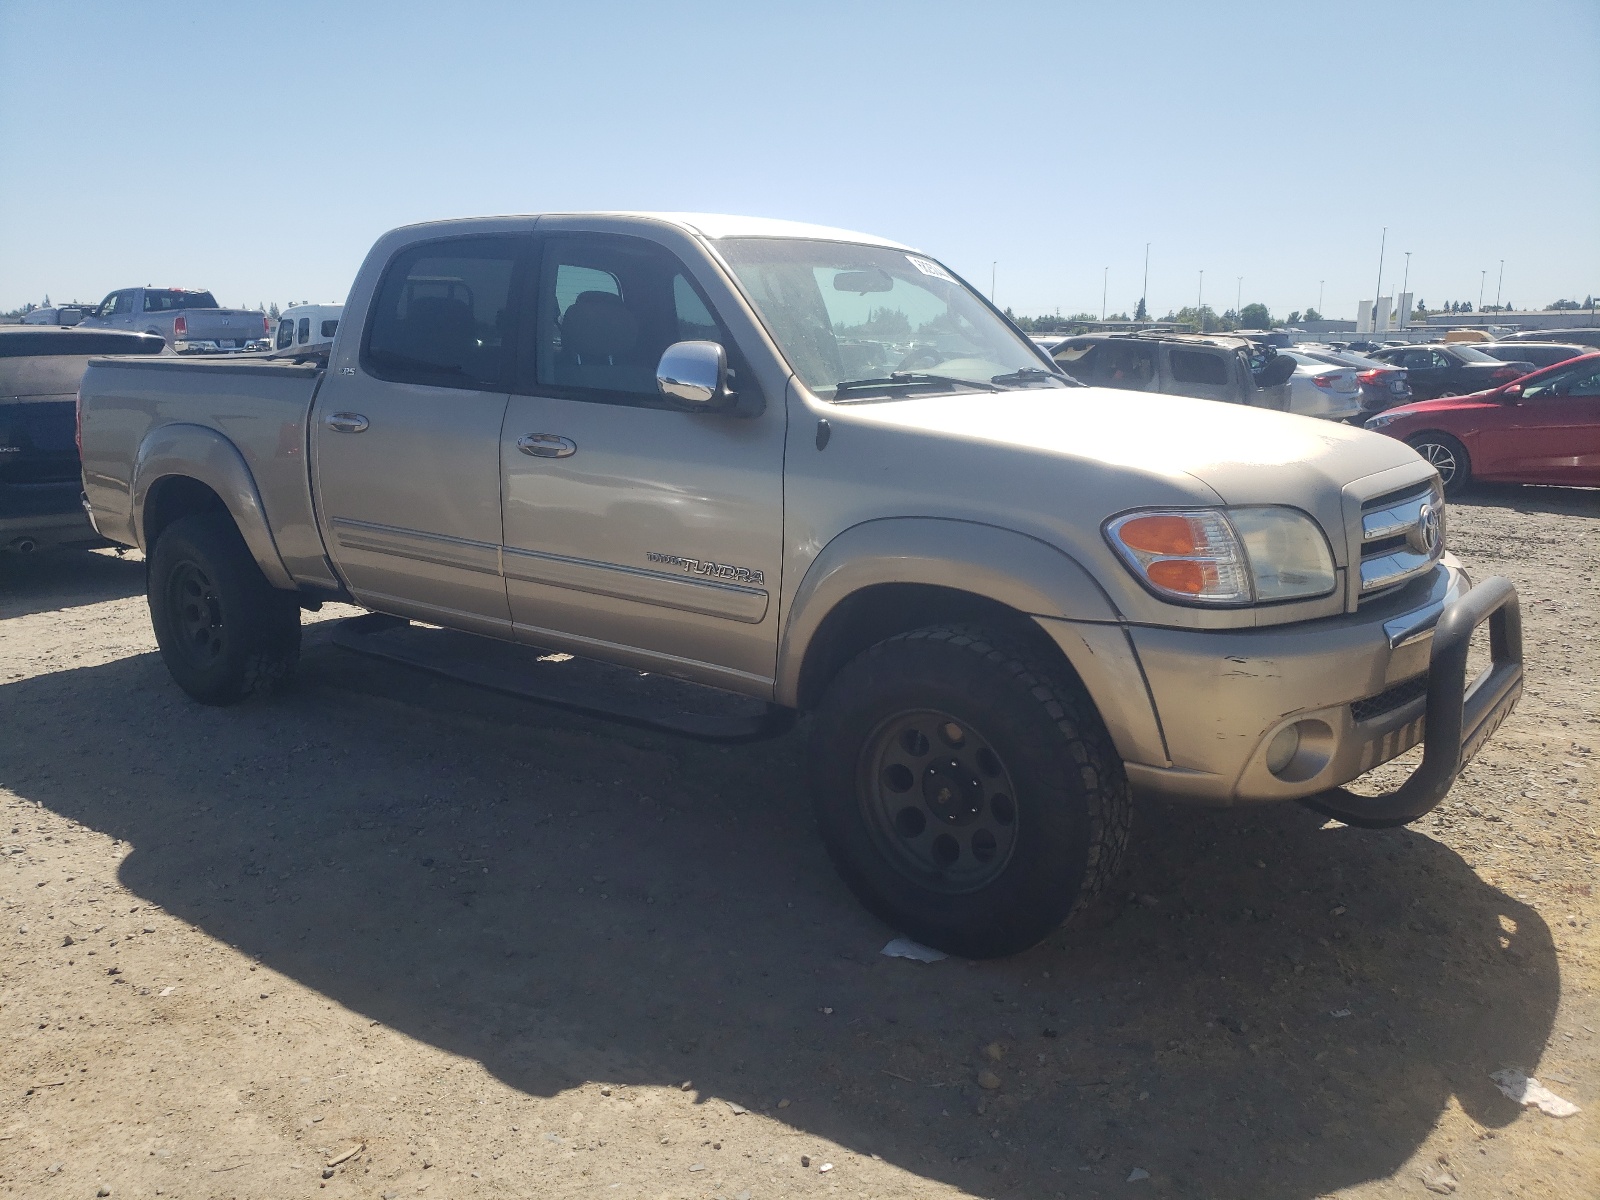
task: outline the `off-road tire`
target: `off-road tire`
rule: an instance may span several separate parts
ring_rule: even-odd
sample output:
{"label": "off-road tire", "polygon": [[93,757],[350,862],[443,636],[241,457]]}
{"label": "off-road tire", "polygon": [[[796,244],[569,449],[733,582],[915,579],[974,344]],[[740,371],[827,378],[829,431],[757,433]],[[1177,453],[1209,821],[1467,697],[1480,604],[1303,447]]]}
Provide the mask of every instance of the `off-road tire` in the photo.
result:
{"label": "off-road tire", "polygon": [[1439,472],[1446,496],[1453,498],[1463,493],[1471,484],[1471,464],[1469,452],[1458,439],[1447,433],[1428,431],[1407,438],[1407,444],[1415,450]]}
{"label": "off-road tire", "polygon": [[[1132,799],[1124,768],[1091,701],[1078,681],[980,628],[941,625],[897,635],[862,652],[831,681],[816,712],[809,751],[816,816],[823,841],[839,873],[861,902],[889,925],[936,949],[972,959],[1014,954],[1041,941],[1105,887],[1119,869],[1129,838]],[[894,723],[920,711],[947,714],[992,748],[1015,794],[1009,805],[1014,828],[1000,873],[966,891],[940,890],[945,880],[911,869],[895,844],[894,817],[886,834],[872,772]],[[927,830],[963,831],[928,821]]]}
{"label": "off-road tire", "polygon": [[269,585],[228,514],[208,513],[177,519],[161,533],[150,559],[146,593],[161,656],[174,680],[193,698],[208,705],[231,705],[253,695],[267,695],[289,677],[298,661],[301,629],[297,596]]}

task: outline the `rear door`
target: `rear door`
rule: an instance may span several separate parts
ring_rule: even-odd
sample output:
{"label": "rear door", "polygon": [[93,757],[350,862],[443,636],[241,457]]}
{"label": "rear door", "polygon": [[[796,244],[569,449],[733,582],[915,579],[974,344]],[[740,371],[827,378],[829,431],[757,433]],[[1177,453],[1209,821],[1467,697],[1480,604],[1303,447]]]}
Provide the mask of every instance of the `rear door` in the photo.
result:
{"label": "rear door", "polygon": [[501,540],[499,442],[514,354],[518,278],[526,242],[509,235],[480,235],[417,242],[396,252],[376,290],[362,339],[359,365],[329,373],[317,396],[312,427],[313,469],[325,545],[352,594],[367,607],[455,627],[504,634],[511,623],[499,561]]}
{"label": "rear door", "polygon": [[540,271],[525,311],[533,313],[532,355],[509,406],[501,446],[505,533],[504,566],[514,627],[521,640],[589,653],[754,694],[770,690],[775,663],[782,536],[784,397],[771,395],[757,416],[682,411],[659,396],[654,375],[663,349],[680,340],[715,340],[727,347],[736,390],[755,389],[756,382],[692,271],[664,245],[632,235],[583,231],[544,234],[547,220],[541,222]]}
{"label": "rear door", "polygon": [[1240,402],[1233,352],[1204,346],[1164,345],[1162,349],[1163,371],[1162,392],[1226,402]]}
{"label": "rear door", "polygon": [[1427,348],[1415,348],[1401,351],[1387,360],[1407,370],[1407,377],[1415,398],[1422,399],[1437,398],[1443,391],[1458,390],[1451,387],[1448,375],[1455,364],[1440,352]]}

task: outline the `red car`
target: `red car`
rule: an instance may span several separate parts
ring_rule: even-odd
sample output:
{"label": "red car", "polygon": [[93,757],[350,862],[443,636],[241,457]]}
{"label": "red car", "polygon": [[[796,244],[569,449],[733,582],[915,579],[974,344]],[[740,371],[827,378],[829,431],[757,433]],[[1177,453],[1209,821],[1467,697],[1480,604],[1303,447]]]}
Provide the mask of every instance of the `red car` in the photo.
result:
{"label": "red car", "polygon": [[1473,480],[1600,487],[1600,353],[1593,353],[1539,370],[1496,388],[1466,396],[1436,399],[1402,405],[1369,418],[1365,426],[1404,441],[1437,468],[1447,494],[1457,495]]}

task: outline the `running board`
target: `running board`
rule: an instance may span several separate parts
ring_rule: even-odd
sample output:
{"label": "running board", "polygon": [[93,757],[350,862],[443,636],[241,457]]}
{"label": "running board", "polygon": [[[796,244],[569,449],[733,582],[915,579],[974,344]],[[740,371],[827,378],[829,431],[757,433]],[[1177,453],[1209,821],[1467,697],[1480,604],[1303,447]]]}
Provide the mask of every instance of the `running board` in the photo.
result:
{"label": "running board", "polygon": [[791,728],[796,714],[791,709],[669,677],[463,632],[420,626],[387,614],[371,613],[338,621],[332,632],[332,641],[344,649],[394,662],[456,681],[594,717],[714,743],[745,743],[781,736]]}

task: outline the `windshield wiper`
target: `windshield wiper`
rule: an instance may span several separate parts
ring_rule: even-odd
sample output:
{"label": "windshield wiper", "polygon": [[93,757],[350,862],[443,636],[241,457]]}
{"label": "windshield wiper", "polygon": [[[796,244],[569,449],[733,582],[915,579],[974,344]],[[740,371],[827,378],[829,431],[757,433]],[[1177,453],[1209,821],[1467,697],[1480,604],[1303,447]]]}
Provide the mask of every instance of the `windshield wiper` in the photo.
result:
{"label": "windshield wiper", "polygon": [[1056,379],[1066,386],[1081,386],[1078,382],[1060,373],[1042,368],[1028,367],[1011,372],[992,376],[990,381],[995,384],[1024,383],[1036,380]]}
{"label": "windshield wiper", "polygon": [[884,377],[867,378],[841,382],[835,386],[835,400],[846,391],[870,387],[887,388],[934,385],[953,385],[991,392],[1003,390],[992,383],[952,376],[919,372],[909,372],[895,371]]}

